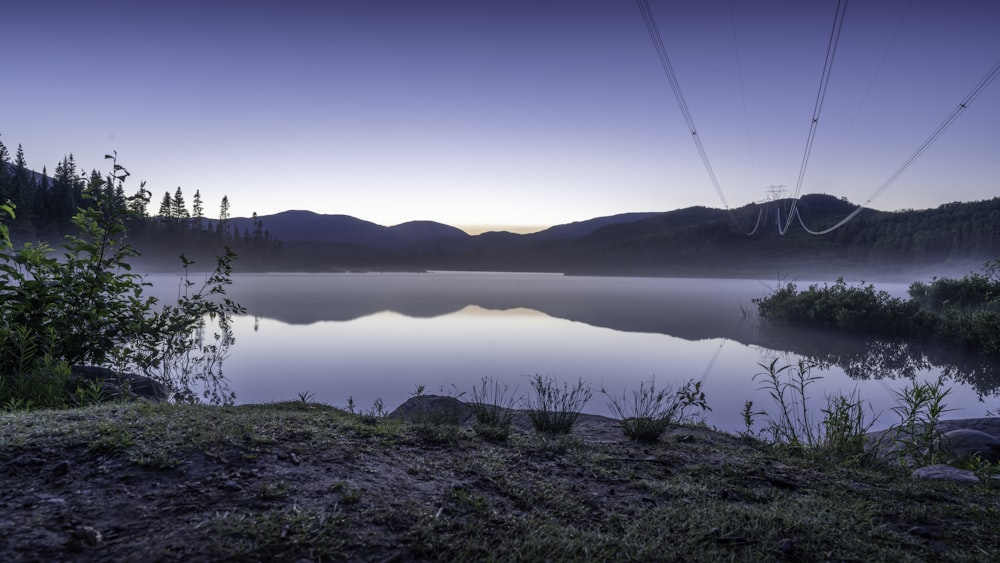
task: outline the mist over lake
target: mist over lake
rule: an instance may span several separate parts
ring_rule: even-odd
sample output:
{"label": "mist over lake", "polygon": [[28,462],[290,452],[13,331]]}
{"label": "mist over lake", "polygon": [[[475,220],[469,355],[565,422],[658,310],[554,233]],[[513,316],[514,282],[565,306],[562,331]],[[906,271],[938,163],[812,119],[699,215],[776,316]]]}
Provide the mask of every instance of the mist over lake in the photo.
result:
{"label": "mist over lake", "polygon": [[[944,378],[953,390],[947,401],[951,418],[980,417],[999,406],[996,363],[948,350],[926,349],[912,343],[893,343],[822,331],[788,330],[758,321],[752,299],[766,295],[778,282],[741,279],[581,277],[546,274],[460,272],[426,273],[290,274],[237,274],[228,295],[246,306],[248,314],[234,319],[236,342],[223,366],[239,404],[294,399],[301,393],[312,393],[317,401],[345,407],[351,397],[358,408],[367,410],[380,398],[389,411],[422,385],[428,393],[466,394],[484,377],[492,377],[526,393],[528,377],[536,373],[575,383],[578,377],[593,385],[596,393],[584,412],[609,414],[601,387],[618,396],[653,377],[658,385],[678,386],[689,380],[703,381],[709,406],[708,423],[723,430],[738,431],[744,427],[740,413],[746,400],[753,400],[755,410],[775,408],[754,375],[762,371],[759,363],[793,364],[802,359],[821,362],[811,373],[823,377],[808,389],[817,415],[827,394],[857,390],[881,417],[877,428],[894,423],[892,391],[911,381]],[[169,299],[176,292],[177,277],[153,275],[155,293]],[[907,284],[880,284],[877,288],[905,297]]]}

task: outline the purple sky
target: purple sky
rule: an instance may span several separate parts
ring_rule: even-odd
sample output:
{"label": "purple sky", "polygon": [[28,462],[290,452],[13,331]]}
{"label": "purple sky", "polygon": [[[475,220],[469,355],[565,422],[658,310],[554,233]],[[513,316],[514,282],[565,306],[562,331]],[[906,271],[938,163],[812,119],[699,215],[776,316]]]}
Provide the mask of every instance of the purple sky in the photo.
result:
{"label": "purple sky", "polygon": [[[661,211],[696,205],[723,207],[700,160],[634,2],[530,0],[475,1],[356,0],[257,2],[55,2],[38,0],[5,6],[0,44],[5,55],[0,100],[0,138],[12,153],[21,142],[31,168],[53,167],[69,152],[87,169],[106,167],[102,155],[117,149],[121,162],[154,192],[153,212],[163,192],[181,186],[189,202],[197,188],[213,217],[225,193],[236,216],[299,209],[355,215],[387,226],[413,219],[437,220],[474,231],[486,227],[522,230],[628,211]],[[862,203],[886,181],[1000,58],[1000,3],[995,0],[855,0],[849,7],[802,193],[828,193]],[[765,198],[768,184],[796,184],[836,5],[835,0],[649,1],[701,138],[731,208]],[[914,166],[871,205],[879,209],[926,208],[948,202],[984,199],[1000,194],[1000,83],[993,83]]]}

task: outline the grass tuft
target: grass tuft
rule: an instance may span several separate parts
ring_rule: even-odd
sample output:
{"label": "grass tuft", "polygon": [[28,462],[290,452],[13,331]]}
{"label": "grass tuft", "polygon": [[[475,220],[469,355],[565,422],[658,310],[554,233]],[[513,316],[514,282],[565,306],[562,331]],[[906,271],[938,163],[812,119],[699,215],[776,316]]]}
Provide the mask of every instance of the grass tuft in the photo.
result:
{"label": "grass tuft", "polygon": [[565,381],[560,389],[553,378],[536,374],[531,380],[531,395],[524,399],[525,410],[536,431],[548,434],[565,434],[570,432],[584,406],[592,397],[592,388],[580,379],[572,387]]}
{"label": "grass tuft", "polygon": [[652,378],[649,382],[641,382],[638,391],[633,391],[630,398],[626,392],[621,397],[613,396],[602,388],[601,392],[609,397],[608,407],[619,420],[625,435],[635,441],[646,442],[655,442],[669,426],[690,420],[689,409],[696,408],[702,411],[711,410],[706,403],[705,395],[701,388],[701,383],[690,380],[676,392],[669,386],[656,390],[655,382]]}
{"label": "grass tuft", "polygon": [[475,418],[473,429],[475,433],[488,441],[504,441],[510,436],[515,399],[516,387],[512,392],[509,386],[491,378],[483,377],[479,387],[472,388],[472,400],[470,404]]}

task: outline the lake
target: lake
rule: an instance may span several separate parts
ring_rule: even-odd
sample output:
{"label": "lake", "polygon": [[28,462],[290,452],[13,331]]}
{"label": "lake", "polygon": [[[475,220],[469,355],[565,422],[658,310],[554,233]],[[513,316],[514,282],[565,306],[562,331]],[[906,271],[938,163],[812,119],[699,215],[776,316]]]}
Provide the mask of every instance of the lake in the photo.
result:
{"label": "lake", "polygon": [[[579,378],[593,385],[596,393],[584,412],[610,414],[601,387],[618,396],[652,377],[658,386],[678,386],[691,379],[702,382],[711,411],[706,415],[709,425],[732,432],[744,429],[741,412],[746,401],[754,401],[754,409],[775,412],[773,403],[754,376],[777,357],[779,366],[805,359],[823,364],[811,371],[822,378],[808,388],[814,412],[825,405],[826,394],[857,390],[880,416],[876,428],[895,423],[893,392],[912,380],[946,379],[953,390],[946,403],[954,409],[947,418],[981,417],[1000,406],[997,396],[998,369],[995,363],[949,351],[806,330],[784,330],[758,321],[752,299],[766,295],[778,282],[757,280],[588,277],[522,273],[435,272],[428,273],[238,274],[228,294],[246,307],[249,314],[234,320],[235,342],[223,367],[239,403],[297,399],[300,393],[311,393],[316,401],[344,407],[350,398],[365,411],[379,399],[391,411],[422,385],[429,394],[467,393],[486,376],[527,392],[529,376],[538,374],[573,383]],[[158,295],[176,294],[177,277],[150,275]],[[907,284],[877,284],[895,296],[905,296]]]}

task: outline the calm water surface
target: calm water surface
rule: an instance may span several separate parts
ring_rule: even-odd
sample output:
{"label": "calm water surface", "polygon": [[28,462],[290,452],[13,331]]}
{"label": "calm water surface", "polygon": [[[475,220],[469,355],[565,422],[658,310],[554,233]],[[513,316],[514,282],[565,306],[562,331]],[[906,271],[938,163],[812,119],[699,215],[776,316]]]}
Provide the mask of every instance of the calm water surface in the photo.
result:
{"label": "calm water surface", "polygon": [[[753,400],[755,409],[774,409],[770,399],[753,376],[776,357],[781,365],[802,359],[823,361],[812,373],[823,377],[808,389],[817,413],[828,393],[858,391],[881,416],[878,428],[894,423],[892,391],[911,381],[945,377],[954,388],[948,401],[954,418],[977,417],[997,408],[995,366],[978,360],[831,334],[780,330],[757,321],[752,299],[765,295],[776,283],[753,280],[575,277],[547,274],[442,272],[436,273],[312,274],[238,274],[228,294],[246,306],[249,314],[235,320],[236,342],[223,368],[240,403],[295,399],[299,393],[314,393],[315,400],[343,407],[351,397],[364,410],[381,398],[388,411],[407,399],[419,384],[429,393],[466,393],[484,377],[493,377],[525,392],[532,373],[574,382],[579,378],[594,385],[595,395],[584,412],[608,414],[606,398],[597,391],[602,387],[615,394],[637,388],[640,382],[654,377],[657,385],[679,385],[690,379],[702,381],[709,405],[708,424],[733,432],[744,428],[740,412],[746,400]],[[152,276],[158,292],[168,295],[177,278]],[[906,284],[878,286],[897,296],[905,296]]]}

